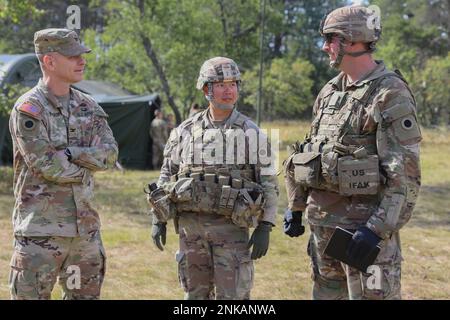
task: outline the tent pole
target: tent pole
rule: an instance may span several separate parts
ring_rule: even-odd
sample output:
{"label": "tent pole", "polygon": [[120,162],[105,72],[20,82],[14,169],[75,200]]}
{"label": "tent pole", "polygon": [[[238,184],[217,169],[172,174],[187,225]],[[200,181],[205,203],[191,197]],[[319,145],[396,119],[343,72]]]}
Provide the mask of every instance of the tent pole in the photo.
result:
{"label": "tent pole", "polygon": [[264,0],[260,0],[261,23],[260,44],[260,58],[259,83],[257,99],[257,125],[260,126],[261,116],[262,94],[263,69],[263,61],[264,57],[263,53],[264,49],[264,35],[265,15],[266,1]]}

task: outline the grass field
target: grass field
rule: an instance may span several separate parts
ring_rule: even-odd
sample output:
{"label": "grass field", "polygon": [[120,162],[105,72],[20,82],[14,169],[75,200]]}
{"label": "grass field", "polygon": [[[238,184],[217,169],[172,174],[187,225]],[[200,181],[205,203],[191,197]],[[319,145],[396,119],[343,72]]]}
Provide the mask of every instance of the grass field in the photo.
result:
{"label": "grass field", "polygon": [[[155,248],[150,239],[150,220],[147,214],[147,207],[142,190],[146,183],[159,175],[157,171],[115,171],[107,173],[101,173],[96,175],[96,195],[95,206],[101,214],[103,226],[102,232],[104,244],[108,255],[106,277],[102,293],[103,299],[183,299],[183,293],[178,283],[174,254],[178,246],[178,239],[170,226],[166,250],[162,252]],[[447,166],[450,155],[450,133],[444,129],[424,130],[424,139],[422,145],[422,188],[413,218],[401,232],[404,261],[402,276],[402,291],[404,299],[450,299],[450,274],[448,266],[450,261],[450,171]],[[306,245],[309,234],[293,239],[284,235],[281,230],[281,216],[279,216],[277,226],[271,234],[271,243],[268,255],[255,263],[256,273],[252,299],[309,299],[311,288],[309,261],[306,251]],[[12,251],[12,240],[11,213],[13,205],[11,168],[2,167],[0,174],[0,299],[9,299],[8,281],[9,263]],[[296,122],[274,122],[264,125],[265,129],[280,129],[280,160],[287,156],[286,146],[305,135],[308,124]],[[286,196],[282,175],[279,175],[281,191],[279,203],[279,213],[281,214],[286,204]],[[55,287],[53,298],[60,298],[60,287]]]}

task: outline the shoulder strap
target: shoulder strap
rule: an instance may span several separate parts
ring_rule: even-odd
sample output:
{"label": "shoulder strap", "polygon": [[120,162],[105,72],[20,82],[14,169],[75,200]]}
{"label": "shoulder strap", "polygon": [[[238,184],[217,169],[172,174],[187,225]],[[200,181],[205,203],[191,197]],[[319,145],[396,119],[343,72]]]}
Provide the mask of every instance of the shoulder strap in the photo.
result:
{"label": "shoulder strap", "polygon": [[411,90],[407,81],[403,76],[399,69],[394,69],[395,74],[403,81],[406,85],[407,90],[409,91],[413,99],[415,105],[417,104],[416,101],[414,93]]}
{"label": "shoulder strap", "polygon": [[359,104],[352,101],[351,105],[348,109],[344,117],[339,130],[340,132],[339,136],[338,141],[342,142],[342,140],[346,133],[343,129],[347,126],[351,114],[356,111],[356,106],[361,104],[365,106],[368,102],[373,93],[375,92],[381,82],[386,78],[392,76],[398,77],[397,73],[388,70],[384,70],[380,76],[361,88],[356,89],[350,97],[354,100],[359,100]]}
{"label": "shoulder strap", "polygon": [[245,116],[241,113],[237,111],[236,110],[237,114],[236,120],[235,118],[233,125],[234,124],[241,128],[244,128],[245,120],[246,122],[247,117]]}

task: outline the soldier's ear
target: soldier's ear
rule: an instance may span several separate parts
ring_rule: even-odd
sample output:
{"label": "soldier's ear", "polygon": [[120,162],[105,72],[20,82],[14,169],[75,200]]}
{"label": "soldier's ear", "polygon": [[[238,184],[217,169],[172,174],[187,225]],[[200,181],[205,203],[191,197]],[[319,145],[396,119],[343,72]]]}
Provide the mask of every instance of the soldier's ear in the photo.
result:
{"label": "soldier's ear", "polygon": [[202,89],[204,93],[204,95],[208,95],[208,86],[209,85],[205,84]]}
{"label": "soldier's ear", "polygon": [[52,56],[49,54],[45,54],[43,57],[43,62],[45,67],[49,70],[54,70],[55,62],[53,56]]}

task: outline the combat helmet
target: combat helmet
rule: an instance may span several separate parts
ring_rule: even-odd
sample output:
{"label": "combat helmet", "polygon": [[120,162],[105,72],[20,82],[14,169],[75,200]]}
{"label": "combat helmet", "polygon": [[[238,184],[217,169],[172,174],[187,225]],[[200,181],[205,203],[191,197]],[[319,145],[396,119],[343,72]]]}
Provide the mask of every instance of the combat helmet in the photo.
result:
{"label": "combat helmet", "polygon": [[206,61],[205,61],[201,67],[198,78],[196,88],[202,90],[205,84],[210,83],[216,82],[241,81],[241,75],[239,69],[237,65],[232,59],[224,57],[215,57]]}
{"label": "combat helmet", "polygon": [[214,57],[204,62],[200,69],[199,76],[197,82],[196,88],[202,91],[205,85],[209,86],[208,87],[208,93],[206,96],[207,100],[211,102],[218,107],[222,109],[228,109],[233,108],[233,105],[227,105],[219,104],[214,101],[212,84],[216,82],[232,82],[236,81],[239,87],[241,79],[241,75],[238,67],[236,63],[232,59],[224,57]]}
{"label": "combat helmet", "polygon": [[[340,8],[334,10],[322,19],[319,31],[321,35],[325,37],[336,34],[340,37],[340,51],[333,67],[336,67],[341,63],[343,55],[348,54],[355,57],[367,53],[375,52],[375,44],[380,39],[381,33],[381,29],[380,16],[375,9],[369,8],[359,5],[353,5]],[[345,51],[342,44],[343,40],[346,40],[350,42],[359,42],[368,43],[368,49],[363,51],[349,53]]]}

